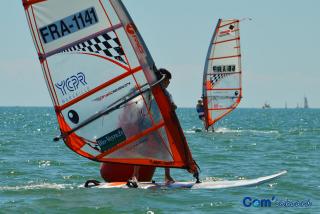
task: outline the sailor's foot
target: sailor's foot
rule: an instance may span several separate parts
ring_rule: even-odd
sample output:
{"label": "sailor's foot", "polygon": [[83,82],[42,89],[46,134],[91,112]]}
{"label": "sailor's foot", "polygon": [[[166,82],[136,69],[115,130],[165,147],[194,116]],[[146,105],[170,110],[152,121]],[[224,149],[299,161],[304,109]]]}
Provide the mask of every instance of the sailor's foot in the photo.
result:
{"label": "sailor's foot", "polygon": [[171,177],[166,177],[165,180],[165,184],[168,185],[175,183],[174,179]]}
{"label": "sailor's foot", "polygon": [[173,180],[169,180],[165,182],[165,185],[170,185],[176,182]]}

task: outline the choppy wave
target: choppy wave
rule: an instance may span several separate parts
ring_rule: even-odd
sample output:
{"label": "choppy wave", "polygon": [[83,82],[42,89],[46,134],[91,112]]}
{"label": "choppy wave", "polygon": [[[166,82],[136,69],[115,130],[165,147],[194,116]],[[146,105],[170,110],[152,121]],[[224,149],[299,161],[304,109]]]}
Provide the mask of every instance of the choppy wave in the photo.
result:
{"label": "choppy wave", "polygon": [[70,184],[65,184],[47,183],[43,183],[41,184],[33,184],[18,186],[0,186],[0,191],[6,191],[11,190],[15,191],[20,190],[28,190],[45,189],[58,189],[56,190],[65,189],[73,189],[73,186]]}
{"label": "choppy wave", "polygon": [[189,134],[198,133],[205,132],[205,130],[201,127],[197,127],[195,126],[191,128],[186,130],[182,130],[185,132],[183,133]]}

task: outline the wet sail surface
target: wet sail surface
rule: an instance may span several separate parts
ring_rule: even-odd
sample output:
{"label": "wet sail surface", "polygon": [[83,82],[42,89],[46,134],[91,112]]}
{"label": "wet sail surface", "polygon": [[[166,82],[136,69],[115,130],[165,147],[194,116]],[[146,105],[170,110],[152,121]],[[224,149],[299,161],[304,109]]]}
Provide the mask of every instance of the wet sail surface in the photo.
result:
{"label": "wet sail surface", "polygon": [[242,97],[241,76],[241,57],[240,44],[239,21],[240,20],[233,19],[229,20],[219,20],[210,44],[206,60],[203,79],[203,95],[205,111],[206,129],[224,116],[232,111],[239,103]]}
{"label": "wet sail surface", "polygon": [[157,76],[154,63],[139,33],[121,1],[81,0],[69,0],[67,5],[63,0],[23,0],[29,26],[39,57],[44,75],[56,112],[62,138],[68,147],[79,154],[90,159],[97,161],[186,168],[193,168],[193,160],[179,123],[171,109],[169,101],[160,85],[161,81]]}

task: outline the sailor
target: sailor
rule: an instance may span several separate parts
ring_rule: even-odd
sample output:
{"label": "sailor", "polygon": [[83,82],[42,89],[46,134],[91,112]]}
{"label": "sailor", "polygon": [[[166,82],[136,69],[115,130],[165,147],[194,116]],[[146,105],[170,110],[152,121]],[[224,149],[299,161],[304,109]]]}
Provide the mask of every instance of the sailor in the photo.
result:
{"label": "sailor", "polygon": [[[164,78],[161,83],[162,89],[163,87],[164,92],[169,99],[171,104],[171,107],[172,111],[175,111],[177,107],[173,101],[172,96],[167,90],[167,88],[169,85],[172,77],[171,73],[167,70],[163,68],[160,68],[157,73],[158,79],[161,79],[164,75]],[[137,187],[138,185],[137,183],[139,179],[140,173],[144,171],[142,171],[140,166],[134,166],[134,170],[133,175],[128,181],[128,184],[126,184],[130,187]],[[170,172],[170,168],[165,167],[165,174],[164,179],[166,184],[171,184],[175,182],[173,178],[171,177]]]}
{"label": "sailor", "polygon": [[172,98],[172,96],[167,90],[168,85],[169,87],[170,81],[172,77],[171,73],[167,70],[163,68],[160,68],[158,71],[160,74],[165,76],[165,77],[162,83],[162,88],[163,88],[166,95],[170,100],[172,108],[174,111],[178,108],[177,107]]}
{"label": "sailor", "polygon": [[[167,90],[168,85],[169,87],[170,81],[172,77],[171,73],[167,70],[163,68],[160,68],[158,71],[160,74],[165,76],[165,77],[162,83],[162,87],[166,95],[169,99],[171,104],[172,110],[173,111],[174,111],[178,108],[177,107],[172,98],[172,96]],[[165,168],[165,180],[166,184],[170,184],[175,182],[173,178],[171,177],[170,172],[170,168]]]}
{"label": "sailor", "polygon": [[202,100],[198,100],[198,102],[196,106],[196,111],[197,109],[199,119],[203,121],[204,121],[205,114],[204,113],[204,108]]}
{"label": "sailor", "polygon": [[[138,187],[138,182],[147,181],[151,181],[156,167],[152,166],[144,166],[124,164],[114,163],[102,163],[100,171],[101,176],[103,177],[105,181],[110,182],[123,181],[127,181],[127,185],[134,188]],[[170,84],[170,80],[172,77],[171,73],[165,69],[159,69],[157,73],[156,73],[159,80],[164,78],[161,83],[161,86],[164,91],[165,95],[170,99],[171,109],[173,112],[177,107],[173,101],[171,94],[167,90],[168,85]],[[170,184],[175,182],[173,178],[171,177],[170,172],[170,168],[165,168],[164,180],[166,184]],[[150,103],[151,110],[155,104],[155,100],[151,98]],[[156,112],[154,112],[153,117],[155,119],[161,115],[156,115]],[[136,128],[142,128],[140,127],[131,127],[132,131]],[[129,118],[123,118],[123,121],[131,119]],[[149,135],[149,138],[152,138],[152,135]],[[134,117],[134,115],[129,116]],[[135,118],[130,118],[134,120]],[[143,127],[145,125],[140,125]],[[148,96],[144,97],[147,98]]]}

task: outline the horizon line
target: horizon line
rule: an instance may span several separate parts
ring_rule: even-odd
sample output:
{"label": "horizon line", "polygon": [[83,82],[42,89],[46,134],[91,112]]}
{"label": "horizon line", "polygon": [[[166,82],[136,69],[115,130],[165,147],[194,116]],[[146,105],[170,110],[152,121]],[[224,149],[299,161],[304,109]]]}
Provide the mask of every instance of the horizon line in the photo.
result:
{"label": "horizon line", "polygon": [[[30,105],[0,105],[0,108],[6,107],[11,108],[17,107],[22,108],[34,107],[35,108],[54,108],[53,106],[39,105],[34,106]],[[298,108],[294,107],[286,107],[288,108],[282,107],[272,107],[269,109],[320,109],[320,107],[310,107],[306,108],[302,107]],[[238,107],[235,109],[264,109],[261,107]],[[197,107],[187,106],[179,106],[176,108],[193,108],[195,109]],[[266,110],[268,110],[267,108]]]}

